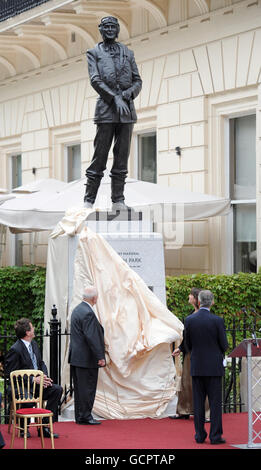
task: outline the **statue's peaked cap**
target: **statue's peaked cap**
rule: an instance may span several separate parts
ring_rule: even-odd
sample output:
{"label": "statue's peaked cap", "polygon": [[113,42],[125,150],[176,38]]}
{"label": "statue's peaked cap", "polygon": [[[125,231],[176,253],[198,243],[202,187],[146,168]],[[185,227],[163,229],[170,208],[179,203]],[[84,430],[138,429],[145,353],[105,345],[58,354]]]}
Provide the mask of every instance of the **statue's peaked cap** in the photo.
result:
{"label": "statue's peaked cap", "polygon": [[119,24],[118,19],[112,16],[106,16],[101,19],[101,25],[107,24],[109,23],[114,24],[119,26]]}

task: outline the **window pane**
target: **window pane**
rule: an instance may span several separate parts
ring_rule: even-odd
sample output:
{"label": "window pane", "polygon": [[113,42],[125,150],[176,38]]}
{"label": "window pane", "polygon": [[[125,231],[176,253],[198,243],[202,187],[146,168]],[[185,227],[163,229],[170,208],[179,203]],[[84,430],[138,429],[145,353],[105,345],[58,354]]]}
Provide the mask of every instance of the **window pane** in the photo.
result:
{"label": "window pane", "polygon": [[232,199],[256,199],[256,115],[250,115],[234,119],[234,183],[232,191]]}
{"label": "window pane", "polygon": [[67,147],[67,166],[68,182],[76,180],[81,178],[81,147],[79,143],[78,145],[74,145],[69,147]]}
{"label": "window pane", "polygon": [[16,155],[11,157],[11,169],[12,173],[11,177],[12,181],[11,182],[12,189],[22,185],[22,162],[21,155]]}
{"label": "window pane", "polygon": [[256,206],[253,204],[239,204],[234,206],[234,272],[256,272],[257,266],[256,236]]}
{"label": "window pane", "polygon": [[156,183],[157,179],[156,151],[156,134],[155,133],[151,134],[145,134],[139,136],[139,162],[138,179],[144,181],[150,182],[152,183]]}

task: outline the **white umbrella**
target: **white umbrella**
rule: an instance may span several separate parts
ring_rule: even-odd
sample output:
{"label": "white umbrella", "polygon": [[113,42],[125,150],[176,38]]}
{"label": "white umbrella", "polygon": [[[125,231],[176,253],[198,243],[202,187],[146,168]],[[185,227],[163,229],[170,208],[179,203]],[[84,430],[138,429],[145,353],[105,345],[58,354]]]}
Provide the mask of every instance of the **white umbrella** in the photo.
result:
{"label": "white umbrella", "polygon": [[[85,185],[86,179],[84,178],[67,184],[65,188],[58,193],[54,193],[47,191],[41,191],[28,195],[22,195],[14,200],[5,202],[0,208],[0,223],[19,231],[30,231],[53,230],[57,223],[61,220],[68,209],[75,208],[83,208],[83,201],[85,190]],[[209,217],[226,214],[230,206],[230,200],[210,195],[186,191],[178,190],[173,187],[166,187],[129,178],[127,178],[125,188],[125,193],[126,204],[136,210],[145,210],[150,209],[157,212],[160,207],[165,206],[175,210],[177,206],[182,207],[183,209],[184,220],[196,220]],[[95,204],[94,209],[105,211],[111,210],[111,194],[110,179],[107,174],[102,180]],[[172,212],[167,211],[163,222],[171,222]]]}
{"label": "white umbrella", "polygon": [[[3,198],[3,203],[8,199],[16,199],[11,206],[3,206],[10,212],[6,213],[5,212],[4,225],[9,226],[10,230],[15,233],[20,232],[29,232],[41,230],[49,230],[42,227],[42,220],[40,223],[39,229],[35,230],[27,225],[30,219],[28,209],[33,209],[33,211],[38,211],[42,204],[45,204],[49,199],[58,194],[58,192],[65,188],[68,184],[68,183],[52,178],[45,178],[47,179],[36,180],[24,185],[17,187],[12,190],[12,194],[9,194]],[[0,196],[0,205],[1,203],[1,194]],[[35,213],[35,218],[38,216]]]}
{"label": "white umbrella", "polygon": [[0,194],[0,205],[7,201],[7,200],[14,199],[15,197],[14,195],[10,194]]}
{"label": "white umbrella", "polygon": [[0,205],[7,200],[15,197],[15,196],[8,194],[8,190],[4,188],[0,188]]}
{"label": "white umbrella", "polygon": [[[9,190],[0,188],[0,205],[4,203],[5,201],[16,198],[17,201],[20,197],[20,195],[27,194],[38,193],[40,192],[45,193],[51,194],[56,193],[67,187],[68,183],[56,179],[50,178],[45,179],[37,180],[21,186],[12,189],[12,193],[7,194]],[[17,202],[17,209],[19,210],[23,207],[24,203],[22,199],[22,203]],[[42,200],[42,196],[37,196],[37,201]]]}
{"label": "white umbrella", "polygon": [[45,178],[47,179],[36,180],[25,185],[20,186],[12,190],[12,193],[28,194],[40,191],[49,192],[47,191],[55,192],[59,192],[66,187],[68,183],[52,178]]}

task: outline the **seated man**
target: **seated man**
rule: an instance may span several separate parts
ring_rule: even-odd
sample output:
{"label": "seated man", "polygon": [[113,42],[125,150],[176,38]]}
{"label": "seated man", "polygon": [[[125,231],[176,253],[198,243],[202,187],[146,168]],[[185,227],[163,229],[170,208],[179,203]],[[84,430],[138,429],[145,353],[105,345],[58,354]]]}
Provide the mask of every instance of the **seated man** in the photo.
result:
{"label": "seated man", "polygon": [[[34,328],[30,320],[25,318],[22,318],[15,323],[15,329],[17,340],[12,346],[6,356],[5,361],[5,374],[10,377],[10,373],[15,370],[32,369],[40,370],[44,372],[44,379],[43,400],[47,400],[47,409],[53,412],[53,422],[58,421],[58,407],[62,393],[62,387],[53,383],[52,379],[48,377],[47,367],[41,357],[40,351],[37,344],[33,339],[35,337],[34,332]],[[44,437],[50,437],[50,432],[48,427],[43,427]],[[39,377],[34,378],[36,383],[39,383]],[[9,396],[11,396],[11,385],[8,391]],[[45,419],[47,423],[49,418],[44,418],[43,417],[43,423]],[[21,418],[21,427],[23,427],[23,421]],[[54,433],[54,437],[58,438],[58,435]],[[23,432],[21,432],[21,436],[23,437]],[[28,430],[28,438],[30,434]]]}

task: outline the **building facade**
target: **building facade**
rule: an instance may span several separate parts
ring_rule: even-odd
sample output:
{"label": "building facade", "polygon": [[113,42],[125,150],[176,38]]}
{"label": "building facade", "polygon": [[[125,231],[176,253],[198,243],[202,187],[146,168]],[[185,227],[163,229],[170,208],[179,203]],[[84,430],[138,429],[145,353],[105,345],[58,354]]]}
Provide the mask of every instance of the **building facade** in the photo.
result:
{"label": "building facade", "polygon": [[[138,117],[134,130],[129,167],[129,176],[168,186],[230,198],[233,204],[230,215],[185,223],[184,245],[179,250],[169,244],[165,251],[166,274],[180,274],[200,272],[213,273],[256,272],[261,263],[261,129],[260,122],[261,100],[260,72],[261,58],[259,51],[261,40],[261,2],[249,0],[116,0],[95,1],[79,0],[73,1],[52,0],[48,1],[25,2],[25,11],[2,14],[0,27],[0,187],[10,189],[37,179],[51,177],[70,182],[83,176],[92,157],[95,128],[93,121],[96,94],[89,82],[85,51],[101,40],[97,27],[102,16],[113,15],[119,19],[121,31],[118,39],[133,50],[143,82],[142,92],[135,101]],[[8,235],[1,264],[28,263],[46,264],[47,233],[39,233],[36,254],[32,259],[32,235]]]}

